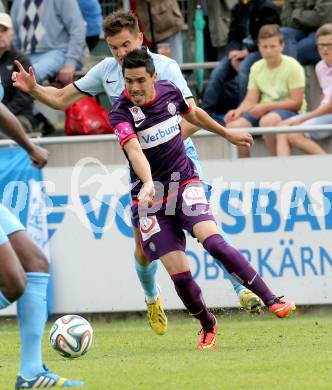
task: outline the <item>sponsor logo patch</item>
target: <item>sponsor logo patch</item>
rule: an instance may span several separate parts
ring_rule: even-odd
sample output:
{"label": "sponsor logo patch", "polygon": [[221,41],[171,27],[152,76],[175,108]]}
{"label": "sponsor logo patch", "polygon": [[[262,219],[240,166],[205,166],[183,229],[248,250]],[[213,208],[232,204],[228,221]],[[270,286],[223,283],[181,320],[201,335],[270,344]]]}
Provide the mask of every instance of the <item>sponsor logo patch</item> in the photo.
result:
{"label": "sponsor logo patch", "polygon": [[148,128],[137,133],[142,149],[146,149],[154,147],[166,142],[173,138],[180,133],[179,124],[179,120],[178,116],[172,116],[166,120],[154,126]]}
{"label": "sponsor logo patch", "polygon": [[146,118],[144,113],[142,112],[141,108],[137,106],[134,106],[130,108],[129,109],[132,115],[135,122],[138,122],[144,120]]}
{"label": "sponsor logo patch", "polygon": [[208,203],[205,195],[204,189],[202,187],[198,187],[192,186],[194,187],[189,187],[185,189],[182,195],[184,201],[187,206],[191,206],[197,204],[206,204]]}
{"label": "sponsor logo patch", "polygon": [[139,220],[139,226],[141,233],[143,241],[144,241],[148,240],[151,236],[161,231],[160,226],[157,220],[156,216],[148,216],[146,217],[140,217]]}
{"label": "sponsor logo patch", "polygon": [[135,127],[138,127],[146,120],[144,119],[139,122],[135,122]]}

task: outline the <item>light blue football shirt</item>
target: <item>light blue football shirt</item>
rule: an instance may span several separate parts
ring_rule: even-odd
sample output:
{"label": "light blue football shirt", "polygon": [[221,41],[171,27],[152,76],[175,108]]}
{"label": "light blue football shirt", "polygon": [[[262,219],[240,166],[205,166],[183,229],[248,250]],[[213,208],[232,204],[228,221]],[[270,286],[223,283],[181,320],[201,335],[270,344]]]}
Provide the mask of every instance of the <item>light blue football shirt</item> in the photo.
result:
{"label": "light blue football shirt", "polygon": [[[110,57],[105,59],[96,65],[83,77],[74,83],[77,88],[84,93],[94,96],[105,91],[112,105],[117,100],[125,88],[121,65],[113,58]],[[179,66],[174,60],[162,55],[149,52],[153,59],[157,75],[158,80],[167,80],[171,81],[179,88],[186,99],[193,96],[182,74]]]}

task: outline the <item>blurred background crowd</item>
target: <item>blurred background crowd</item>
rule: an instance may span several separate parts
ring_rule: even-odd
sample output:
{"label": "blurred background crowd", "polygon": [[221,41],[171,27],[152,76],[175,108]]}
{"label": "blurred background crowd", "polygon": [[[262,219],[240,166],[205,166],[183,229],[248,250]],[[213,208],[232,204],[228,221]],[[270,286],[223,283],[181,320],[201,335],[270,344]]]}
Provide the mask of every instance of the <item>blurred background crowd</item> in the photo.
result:
{"label": "blurred background crowd", "polygon": [[[198,104],[217,120],[230,127],[242,127],[332,124],[332,0],[164,0],[14,0],[10,1],[0,0],[0,68],[2,101],[18,118],[30,136],[55,136],[64,134],[64,116],[56,116],[34,102],[32,97],[12,86],[11,73],[15,70],[14,59],[18,59],[27,70],[32,65],[38,82],[61,87],[73,82],[104,57],[111,55],[102,34],[102,21],[109,13],[121,8],[130,9],[138,16],[146,44],[151,50],[171,57],[179,63]],[[292,88],[290,84],[284,100],[297,100],[287,114],[283,105],[274,105],[281,100],[277,93],[269,97],[270,112],[262,112],[256,107],[249,121],[247,104],[248,92],[258,89],[258,99],[254,104],[258,106],[265,93],[253,84],[256,63],[266,59],[266,54],[261,47],[259,35],[261,28],[267,25],[278,25],[278,32],[264,35],[262,42],[277,36],[280,44],[281,58],[290,57],[303,69],[304,79]],[[312,133],[308,132],[264,138],[271,155],[289,155],[295,149],[311,154],[323,154],[327,150],[326,143],[331,135],[330,131]],[[98,102],[108,110],[110,103],[102,96],[98,96]],[[249,157],[247,151],[239,150],[240,157]],[[280,81],[270,87],[273,91],[279,89]],[[273,120],[267,114],[276,112],[280,107],[283,111],[279,110]],[[300,97],[296,94],[300,87],[304,90]],[[201,68],[197,71],[195,65],[200,64]]]}

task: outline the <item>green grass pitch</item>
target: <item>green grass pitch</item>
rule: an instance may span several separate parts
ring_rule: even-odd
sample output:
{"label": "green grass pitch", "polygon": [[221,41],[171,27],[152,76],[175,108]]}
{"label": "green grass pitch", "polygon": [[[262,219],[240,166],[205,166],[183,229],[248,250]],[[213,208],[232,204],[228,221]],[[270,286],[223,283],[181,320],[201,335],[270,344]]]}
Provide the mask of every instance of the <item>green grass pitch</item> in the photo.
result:
{"label": "green grass pitch", "polygon": [[[198,321],[186,316],[170,316],[168,333],[164,336],[155,336],[144,319],[112,320],[108,322],[98,321],[92,322],[95,334],[94,343],[87,355],[75,360],[68,360],[61,357],[50,348],[46,333],[44,340],[44,360],[51,370],[68,378],[85,380],[87,390],[144,389],[148,390],[161,389],[187,390],[230,389],[263,390],[278,389],[303,390],[332,389],[332,312],[320,312],[308,314],[297,313],[292,318],[281,320],[266,314],[256,317],[240,314],[218,315],[220,327],[218,335],[218,349],[213,351],[196,351],[199,327]],[[13,389],[18,366],[19,346],[19,336],[16,324],[0,319],[0,390]]]}

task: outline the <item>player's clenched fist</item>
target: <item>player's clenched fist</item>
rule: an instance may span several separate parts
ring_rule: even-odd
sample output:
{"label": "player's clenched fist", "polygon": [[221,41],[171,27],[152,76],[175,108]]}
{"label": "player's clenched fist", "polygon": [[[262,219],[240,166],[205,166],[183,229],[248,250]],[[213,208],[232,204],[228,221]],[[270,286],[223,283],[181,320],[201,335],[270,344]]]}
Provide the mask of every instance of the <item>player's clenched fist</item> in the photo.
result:
{"label": "player's clenched fist", "polygon": [[42,168],[47,164],[48,160],[48,156],[49,154],[47,150],[37,145],[33,145],[33,148],[29,152],[29,156],[34,166],[38,168]]}
{"label": "player's clenched fist", "polygon": [[230,142],[235,145],[240,146],[244,146],[249,147],[253,146],[254,142],[253,138],[251,134],[247,132],[243,132],[233,131],[229,129],[228,130],[225,138]]}
{"label": "player's clenched fist", "polygon": [[151,182],[148,182],[144,183],[137,197],[139,201],[141,207],[151,207],[152,205],[155,194],[155,190],[154,183],[150,181]]}

